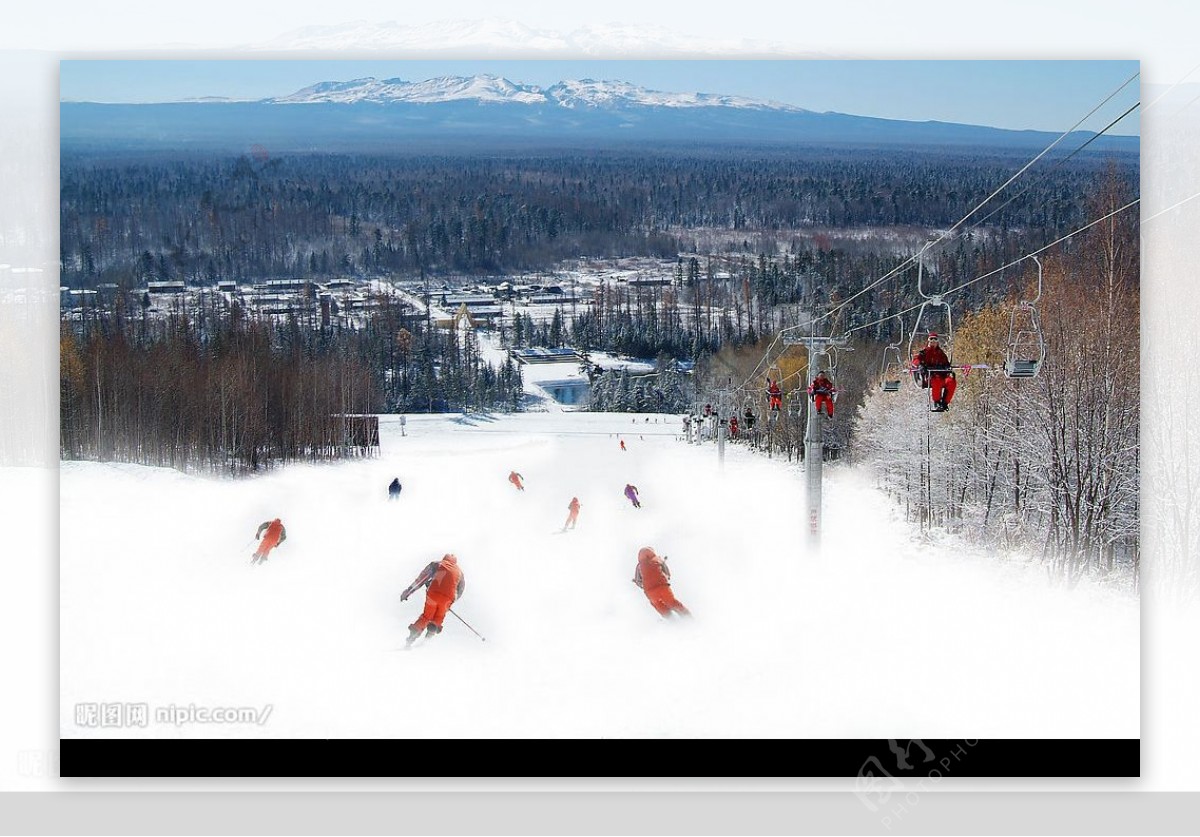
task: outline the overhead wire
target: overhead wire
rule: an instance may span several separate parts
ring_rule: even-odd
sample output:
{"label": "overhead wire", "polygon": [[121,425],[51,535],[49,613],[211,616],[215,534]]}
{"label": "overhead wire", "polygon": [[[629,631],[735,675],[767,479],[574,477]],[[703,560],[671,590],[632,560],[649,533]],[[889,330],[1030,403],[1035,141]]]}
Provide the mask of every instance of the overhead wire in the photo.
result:
{"label": "overhead wire", "polygon": [[[749,382],[755,378],[777,344],[782,340],[785,333],[804,328],[812,328],[817,323],[837,313],[855,300],[914,263],[928,250],[942,242],[989,202],[1059,144],[1132,82],[1140,76],[1140,70],[1127,79],[1103,100],[1023,166],[996,189],[950,227],[928,242],[918,251],[874,281],[832,308],[804,323],[780,329],[776,336],[768,346],[763,356],[746,379],[734,391],[743,391]],[[1136,103],[1125,112],[1071,154],[1077,153],[1124,118],[1141,103]],[[1084,227],[1046,246],[1043,250],[1080,232],[1088,227]],[[867,326],[859,326],[846,330],[846,335]],[[919,307],[918,304],[898,313],[907,313]],[[986,274],[973,280],[967,284],[980,280],[991,274]],[[1022,257],[1018,261],[1043,251],[1040,250]],[[999,208],[1002,208],[1012,201],[1011,200]],[[960,290],[964,285],[952,290]],[[943,296],[954,291],[946,291]],[[1099,219],[1094,224],[1105,219]],[[992,212],[987,218],[996,213]]]}
{"label": "overhead wire", "polygon": [[[1139,106],[1140,102],[1136,102],[1123,113],[1069,154],[1065,157],[1056,162],[1054,166],[1045,172],[1046,176],[1052,173],[1067,162],[1131,113]],[[1005,208],[1028,192],[1032,186],[1027,186],[991,212],[971,225],[971,229],[975,229],[993,217]]]}
{"label": "overhead wire", "polygon": [[1140,71],[1129,78],[1090,111],[1023,166],[983,200],[949,228],[930,241],[917,253],[879,279],[864,288],[818,318],[817,321],[835,313],[900,270],[918,260],[926,251],[940,243],[960,227],[972,216],[1066,138],[1140,75]]}
{"label": "overhead wire", "polygon": [[[963,289],[975,283],[1000,273],[1031,257],[1039,255],[1051,248],[1099,224],[1140,203],[1141,198],[1135,198],[1122,206],[1055,240],[1035,250],[1025,254],[1003,265],[976,277],[944,292],[943,297]],[[855,327],[846,331],[847,334],[879,324],[894,316],[901,316],[920,307],[920,302],[904,310]],[[1180,203],[1200,197],[1198,193]]]}

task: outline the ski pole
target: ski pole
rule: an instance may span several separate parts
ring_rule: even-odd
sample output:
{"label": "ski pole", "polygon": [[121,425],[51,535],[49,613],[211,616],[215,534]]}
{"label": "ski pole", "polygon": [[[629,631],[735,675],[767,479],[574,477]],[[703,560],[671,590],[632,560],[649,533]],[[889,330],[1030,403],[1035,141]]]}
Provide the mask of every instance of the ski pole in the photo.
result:
{"label": "ski pole", "polygon": [[448,612],[454,615],[467,627],[481,639],[481,641],[486,641],[485,637],[481,635],[455,612],[452,609],[448,608]]}

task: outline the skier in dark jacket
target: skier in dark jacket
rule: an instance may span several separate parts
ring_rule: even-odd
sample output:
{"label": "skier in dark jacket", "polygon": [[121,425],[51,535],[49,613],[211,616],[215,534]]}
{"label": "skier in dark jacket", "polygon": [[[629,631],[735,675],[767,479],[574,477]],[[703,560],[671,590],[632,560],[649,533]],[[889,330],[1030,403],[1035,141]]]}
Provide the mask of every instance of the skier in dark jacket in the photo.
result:
{"label": "skier in dark jacket", "polygon": [[927,345],[913,357],[913,364],[918,380],[922,387],[926,386],[930,388],[934,411],[939,412],[947,410],[956,388],[956,379],[950,360],[939,344],[939,339],[937,333],[929,332]]}
{"label": "skier in dark jacket", "polygon": [[398,500],[401,494],[402,486],[397,476],[390,484],[388,488],[389,500]]}
{"label": "skier in dark jacket", "polygon": [[418,638],[424,629],[429,637],[441,632],[445,616],[456,600],[462,596],[465,590],[465,575],[458,566],[456,555],[446,553],[440,561],[431,561],[401,595],[401,601],[405,601],[418,588],[424,585],[427,589],[425,604],[421,616],[409,626],[409,635],[405,644],[410,644]]}

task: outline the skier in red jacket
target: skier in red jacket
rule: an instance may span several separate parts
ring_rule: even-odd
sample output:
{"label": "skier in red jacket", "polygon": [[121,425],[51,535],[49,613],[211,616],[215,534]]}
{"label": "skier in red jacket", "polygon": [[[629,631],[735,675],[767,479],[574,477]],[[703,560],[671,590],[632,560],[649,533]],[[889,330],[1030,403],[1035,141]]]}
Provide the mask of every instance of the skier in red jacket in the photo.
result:
{"label": "skier in red jacket", "polygon": [[947,410],[956,388],[956,379],[949,358],[939,345],[938,335],[931,331],[928,336],[927,345],[913,357],[913,364],[919,383],[930,388],[934,411],[939,412]]}
{"label": "skier in red jacket", "polygon": [[670,585],[670,570],[666,563],[666,556],[659,557],[652,547],[644,547],[639,550],[633,582],[642,589],[650,603],[661,616],[668,617],[673,613],[683,616],[691,616],[687,608],[676,599]]}
{"label": "skier in red jacket", "polygon": [[778,381],[767,377],[767,393],[769,401],[769,409],[772,411],[780,411],[782,403],[782,391]]}
{"label": "skier in red jacket", "polygon": [[815,410],[819,414],[824,406],[828,418],[833,418],[834,404],[834,396],[838,390],[822,370],[816,376],[808,388],[808,393],[813,400]]}
{"label": "skier in red jacket", "polygon": [[425,604],[421,616],[409,626],[409,634],[405,645],[411,645],[425,629],[428,637],[441,632],[444,619],[450,608],[465,590],[465,575],[459,566],[455,555],[448,553],[439,561],[430,562],[401,596],[401,601],[405,601],[419,587],[423,585],[427,588]]}
{"label": "skier in red jacket", "polygon": [[286,539],[286,531],[280,519],[276,518],[262,523],[257,530],[255,538],[260,541],[257,549],[252,556],[252,564],[265,562],[270,551]]}

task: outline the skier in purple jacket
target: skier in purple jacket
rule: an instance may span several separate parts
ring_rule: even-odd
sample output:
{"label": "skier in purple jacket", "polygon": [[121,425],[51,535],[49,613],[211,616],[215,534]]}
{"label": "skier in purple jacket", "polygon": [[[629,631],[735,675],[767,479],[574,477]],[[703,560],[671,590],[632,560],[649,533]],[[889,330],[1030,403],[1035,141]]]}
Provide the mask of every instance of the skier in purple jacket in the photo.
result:
{"label": "skier in purple jacket", "polygon": [[637,487],[631,484],[627,484],[624,490],[624,494],[630,501],[635,508],[640,508],[641,506],[638,496],[638,491]]}

